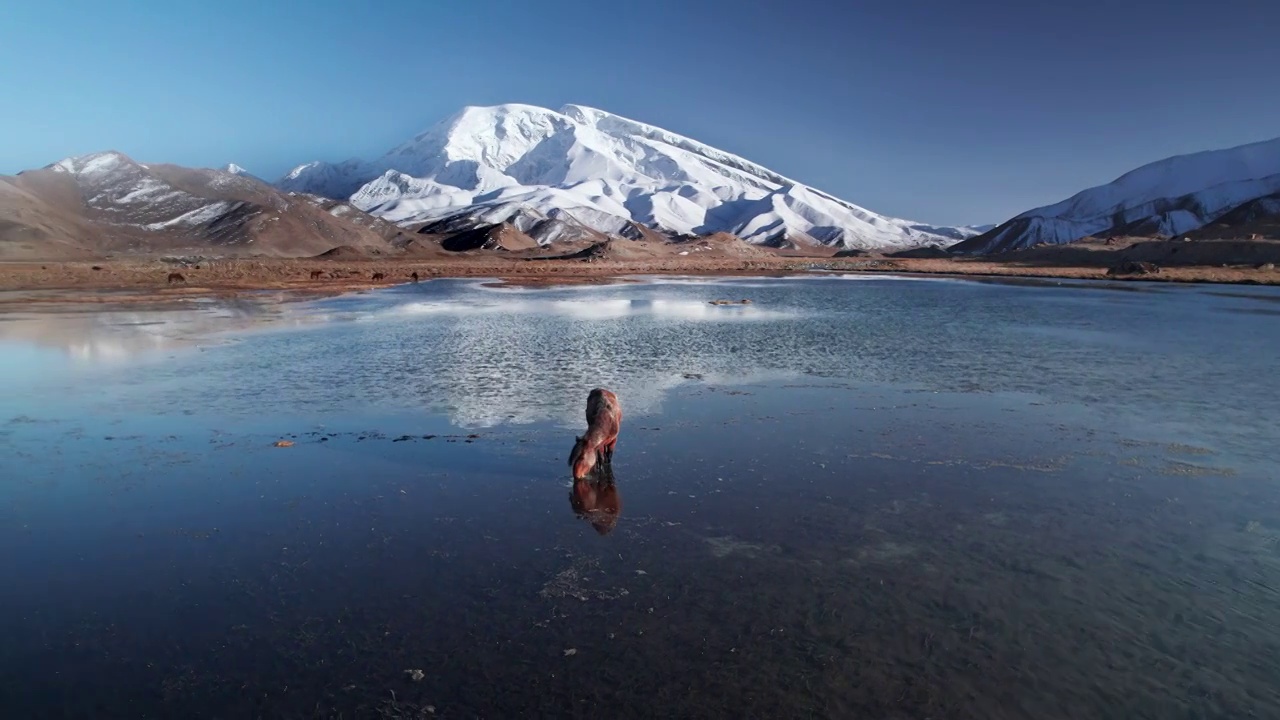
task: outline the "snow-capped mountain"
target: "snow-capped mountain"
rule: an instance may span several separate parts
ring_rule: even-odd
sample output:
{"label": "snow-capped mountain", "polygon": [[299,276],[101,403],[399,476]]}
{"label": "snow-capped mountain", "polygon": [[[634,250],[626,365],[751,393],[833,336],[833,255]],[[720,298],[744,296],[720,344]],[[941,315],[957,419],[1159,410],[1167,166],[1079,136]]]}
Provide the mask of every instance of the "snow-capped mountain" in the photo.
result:
{"label": "snow-capped mountain", "polygon": [[948,245],[979,233],[973,228],[943,227],[883,216],[823,193],[742,158],[671,132],[591,108],[571,104],[558,111],[516,104],[468,108],[372,161],[349,160],[339,164],[315,162],[297,167],[276,183],[279,188],[348,200],[358,208],[400,224],[445,223],[455,230],[508,221],[525,231],[541,222],[557,231],[533,236],[546,243],[567,228],[627,236],[637,225],[680,236],[728,232],[754,243],[810,242],[848,247],[897,249],[925,245]]}
{"label": "snow-capped mountain", "polygon": [[0,176],[0,256],[50,256],[138,251],[143,252],[217,248],[220,254],[312,255],[343,245],[385,252],[412,239],[399,228],[352,207],[310,196],[285,193],[242,171],[186,168],[164,164],[141,164],[116,151],[68,158],[38,170],[26,171],[12,177]]}
{"label": "snow-capped mountain", "polygon": [[[193,193],[164,178],[152,168],[135,162],[120,152],[104,152],[61,160],[48,168],[73,180],[81,191],[85,207],[96,219],[118,225],[132,225],[149,231],[202,226],[232,210],[233,201],[209,198],[207,193]],[[207,171],[212,185],[221,186],[223,190],[251,189],[250,181],[232,174]]]}
{"label": "snow-capped mountain", "polygon": [[265,182],[260,178],[241,166],[234,163],[229,163],[221,169],[223,170],[221,171],[234,175],[253,179],[261,182]]}
{"label": "snow-capped mountain", "polygon": [[1089,236],[1112,235],[1156,235],[1173,236],[1196,230],[1259,200],[1280,192],[1280,138],[1230,148],[1176,156],[1139,167],[1110,183],[1085,190],[1057,204],[1027,211],[983,234],[951,247],[954,252],[984,254],[1019,249],[1042,243],[1067,243]]}

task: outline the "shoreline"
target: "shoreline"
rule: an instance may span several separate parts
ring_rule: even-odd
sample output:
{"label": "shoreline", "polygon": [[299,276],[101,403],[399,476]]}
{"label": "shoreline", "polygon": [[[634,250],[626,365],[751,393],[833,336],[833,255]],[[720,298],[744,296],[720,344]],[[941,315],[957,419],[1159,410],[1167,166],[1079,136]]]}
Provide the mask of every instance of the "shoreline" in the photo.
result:
{"label": "shoreline", "polygon": [[[368,259],[345,261],[302,259],[250,259],[216,260],[187,268],[158,260],[109,260],[94,262],[0,263],[0,312],[11,312],[40,305],[164,303],[204,298],[223,299],[251,296],[282,301],[315,299],[412,283],[415,271],[422,281],[449,278],[472,278],[492,281],[488,285],[536,287],[631,282],[638,276],[780,277],[831,272],[836,273],[939,276],[966,279],[1104,280],[1109,282],[1280,285],[1280,271],[1241,267],[1194,266],[1162,268],[1158,275],[1108,276],[1105,268],[1082,266],[1039,266],[966,259],[843,258],[808,256],[785,256],[772,258],[579,262],[482,258],[425,261]],[[182,273],[184,281],[171,284],[167,280],[170,272]],[[326,276],[312,281],[311,271],[322,271]]]}

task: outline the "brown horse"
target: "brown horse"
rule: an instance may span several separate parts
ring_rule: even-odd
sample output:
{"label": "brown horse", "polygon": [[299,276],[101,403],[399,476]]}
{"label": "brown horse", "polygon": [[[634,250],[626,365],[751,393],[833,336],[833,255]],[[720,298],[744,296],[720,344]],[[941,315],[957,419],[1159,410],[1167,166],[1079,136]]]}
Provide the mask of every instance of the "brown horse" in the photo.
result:
{"label": "brown horse", "polygon": [[616,395],[611,391],[601,388],[596,388],[589,392],[586,413],[588,428],[586,435],[577,438],[569,459],[575,481],[584,478],[603,460],[605,464],[611,463],[613,452],[616,446],[622,415],[620,404]]}
{"label": "brown horse", "polygon": [[606,535],[615,527],[620,513],[620,500],[611,469],[602,466],[599,473],[592,477],[575,480],[569,496],[572,510],[579,517],[588,520],[599,535]]}
{"label": "brown horse", "polygon": [[385,274],[381,272],[376,272],[372,274],[371,280],[376,281],[385,279]]}
{"label": "brown horse", "polygon": [[176,282],[181,283],[185,283],[186,281],[185,277],[182,274],[175,272],[168,274],[167,283],[172,284]]}
{"label": "brown horse", "polygon": [[415,283],[419,283],[419,275],[416,271],[411,274],[412,281]]}

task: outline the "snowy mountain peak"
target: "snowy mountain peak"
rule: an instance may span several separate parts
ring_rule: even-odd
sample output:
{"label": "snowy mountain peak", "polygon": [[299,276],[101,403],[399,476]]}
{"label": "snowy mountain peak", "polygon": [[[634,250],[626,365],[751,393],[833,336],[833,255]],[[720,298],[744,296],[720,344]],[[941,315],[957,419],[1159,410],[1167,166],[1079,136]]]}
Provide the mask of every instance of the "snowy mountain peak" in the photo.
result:
{"label": "snowy mountain peak", "polygon": [[281,182],[299,179],[327,164],[316,161],[297,166],[285,175]]}
{"label": "snowy mountain peak", "polygon": [[410,237],[400,229],[353,209],[331,214],[323,203],[306,202],[281,192],[235,166],[219,169],[140,163],[119,152],[109,151],[66,158],[47,166],[0,179],[7,191],[0,217],[0,251],[12,252],[11,238],[41,238],[43,242],[18,248],[26,254],[133,252],[201,252],[216,248],[219,254],[259,253],[285,256],[314,255],[343,245],[387,251]]}
{"label": "snowy mountain peak", "polygon": [[1086,189],[1056,204],[1029,210],[987,232],[955,247],[960,252],[988,253],[1019,249],[1042,243],[1064,243],[1099,235],[1177,235],[1201,228],[1246,203],[1280,192],[1280,138],[1228,148],[1180,155],[1153,162],[1126,173],[1110,183]]}
{"label": "snowy mountain peak", "polygon": [[131,166],[137,167],[136,163],[122,153],[115,151],[106,151],[79,156],[69,157],[47,167],[58,172],[65,172],[77,175],[104,175],[120,169]]}
{"label": "snowy mountain peak", "polygon": [[1084,216],[1100,216],[1118,207],[1125,208],[1140,205],[1164,198],[1177,198],[1223,184],[1266,177],[1280,172],[1280,138],[1230,148],[1205,151],[1172,157],[1145,165],[1124,174],[1109,184],[1085,190],[1057,204],[1029,211],[1016,217],[1047,217],[1063,215]]}
{"label": "snowy mountain peak", "polygon": [[469,106],[372,161],[349,161],[337,165],[319,162],[296,167],[276,184],[282,189],[350,200],[354,206],[400,224],[438,223],[451,217],[491,217],[498,208],[525,206],[544,218],[565,211],[596,232],[614,233],[634,222],[674,235],[702,235],[725,231],[757,243],[812,242],[853,247],[907,247],[925,244],[948,244],[975,233],[963,228],[943,228],[882,216],[809,187],[738,156],[654,126],[581,105],[567,105],[556,111],[529,105],[511,104],[485,107]]}

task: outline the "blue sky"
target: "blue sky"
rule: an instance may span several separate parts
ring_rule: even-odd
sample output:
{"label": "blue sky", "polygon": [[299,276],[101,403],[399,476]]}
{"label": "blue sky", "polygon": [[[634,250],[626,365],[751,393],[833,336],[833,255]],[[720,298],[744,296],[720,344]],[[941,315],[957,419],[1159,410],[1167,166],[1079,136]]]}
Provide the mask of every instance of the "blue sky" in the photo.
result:
{"label": "blue sky", "polygon": [[464,106],[521,102],[555,108],[570,102],[594,106],[694,137],[881,213],[938,223],[996,222],[1171,154],[1221,147],[1280,136],[1279,1],[1075,0],[1068,2],[897,0],[749,3],[730,0],[628,2],[396,0],[377,2],[82,2],[9,0],[0,10],[0,174],[44,165],[70,155],[115,148],[140,160],[210,167],[234,161],[271,180],[302,161],[375,156]]}

